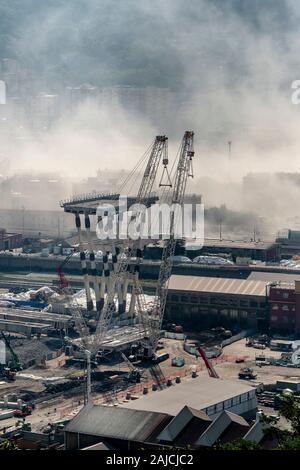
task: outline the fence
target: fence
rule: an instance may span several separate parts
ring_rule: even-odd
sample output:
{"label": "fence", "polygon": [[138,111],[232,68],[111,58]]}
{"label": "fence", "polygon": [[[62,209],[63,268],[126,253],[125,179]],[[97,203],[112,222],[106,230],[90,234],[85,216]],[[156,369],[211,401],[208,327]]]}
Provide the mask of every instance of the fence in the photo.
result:
{"label": "fence", "polygon": [[[191,377],[193,371],[200,372],[206,370],[206,367],[204,363],[199,361],[199,364],[186,366],[186,367],[176,371],[176,373],[172,374],[167,377],[163,377],[159,382],[153,380],[149,380],[145,382],[134,384],[125,389],[116,391],[112,390],[107,394],[103,394],[99,397],[94,399],[93,402],[96,405],[108,405],[106,404],[117,405],[126,402],[126,398],[129,393],[132,396],[137,396],[137,400],[143,393],[146,387],[148,391],[152,390],[152,386],[155,385],[161,386],[165,388],[170,380],[174,383],[177,377],[183,378],[187,377]],[[77,402],[77,406],[70,405],[59,412],[61,418],[68,416],[73,417],[80,411],[83,406]],[[210,360],[213,366],[227,362],[235,362],[237,358],[241,358],[241,356],[233,355],[224,355]],[[247,355],[242,358],[246,359]],[[151,393],[157,393],[156,391]]]}
{"label": "fence", "polygon": [[221,342],[222,347],[224,347],[233,343],[249,336],[253,333],[253,330],[242,330],[241,332],[225,340]]}

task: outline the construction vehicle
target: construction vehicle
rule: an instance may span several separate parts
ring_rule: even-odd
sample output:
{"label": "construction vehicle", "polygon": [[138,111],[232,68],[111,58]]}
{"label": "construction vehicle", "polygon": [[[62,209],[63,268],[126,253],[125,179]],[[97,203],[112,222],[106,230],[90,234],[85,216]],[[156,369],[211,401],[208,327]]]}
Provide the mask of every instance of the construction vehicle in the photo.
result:
{"label": "construction vehicle", "polygon": [[[87,368],[87,400],[89,403],[91,391],[91,355],[96,353],[100,350],[104,335],[112,325],[116,310],[115,306],[117,298],[117,292],[118,286],[122,284],[123,279],[127,276],[130,260],[134,250],[129,246],[125,256],[119,258],[119,260],[116,271],[112,274],[110,286],[106,294],[104,305],[100,313],[98,318],[94,335],[90,335],[87,325],[84,319],[80,308],[75,305],[70,306],[70,310],[75,321],[76,326],[81,338],[81,350],[86,354]],[[142,214],[151,199],[151,194],[161,158],[163,158],[164,171],[169,180],[169,175],[166,168],[168,162],[167,153],[167,148],[168,138],[165,136],[156,136],[155,140],[151,148],[148,161],[143,176],[136,200],[136,206],[140,208],[135,213],[136,218]],[[58,275],[62,291],[71,299],[72,291],[65,278],[63,271],[63,267],[71,255],[69,255],[64,262],[58,269]],[[90,251],[90,261],[93,266],[95,262],[93,245],[90,236],[90,223],[88,214],[85,214],[85,221]],[[76,213],[75,219],[78,234],[80,254],[85,261],[85,256],[83,248],[80,215]],[[92,304],[89,292],[89,277],[85,267],[84,281],[87,298],[88,309],[91,310]],[[134,274],[135,282],[136,287],[138,283],[138,268]],[[139,376],[138,374],[131,372],[130,378]],[[141,286],[134,292],[141,294]],[[98,289],[98,282],[93,287]]]}
{"label": "construction vehicle", "polygon": [[2,339],[7,349],[10,353],[11,357],[9,361],[7,361],[7,365],[0,364],[0,374],[5,378],[10,381],[14,381],[15,380],[16,372],[22,370],[22,366],[18,356],[13,349],[10,343],[9,338],[5,335],[3,331],[0,331],[0,340]]}
{"label": "construction vehicle", "polygon": [[185,364],[185,359],[183,357],[179,356],[178,357],[174,357],[172,360],[172,366],[177,367],[183,367]]}
{"label": "construction vehicle", "polygon": [[198,346],[197,350],[202,358],[208,371],[209,376],[213,378],[220,378],[213,366],[207,357],[205,352],[203,348],[199,347]]}
{"label": "construction vehicle", "polygon": [[11,345],[9,339],[4,333],[3,331],[0,331],[0,339],[3,339],[4,342],[6,347],[9,351],[11,355],[11,358],[9,362],[8,361],[8,365],[11,370],[11,371],[16,372],[22,370],[22,365],[17,354],[16,354]]}
{"label": "construction vehicle", "polygon": [[239,379],[247,380],[256,379],[257,375],[253,373],[253,369],[246,367],[241,369],[238,375]]}
{"label": "construction vehicle", "polygon": [[137,295],[138,303],[138,307],[141,313],[141,318],[146,331],[148,332],[148,337],[144,337],[144,346],[145,356],[151,358],[154,356],[160,338],[164,313],[166,304],[169,281],[172,269],[172,262],[174,255],[177,241],[176,236],[178,213],[175,208],[182,207],[184,200],[185,191],[188,177],[193,177],[193,169],[192,165],[194,154],[193,143],[194,131],[186,131],[182,140],[175,177],[171,202],[170,225],[170,230],[169,237],[165,242],[163,250],[162,259],[154,302],[150,311],[145,307],[145,303],[139,301],[143,298]]}
{"label": "construction vehicle", "polygon": [[121,355],[123,359],[127,364],[129,368],[129,373],[126,377],[126,380],[130,381],[128,382],[138,383],[140,382],[142,374],[141,371],[132,364],[125,354],[121,352]]}
{"label": "construction vehicle", "polygon": [[23,404],[20,409],[14,410],[14,417],[18,417],[21,418],[25,417],[29,415],[31,415],[33,409],[31,405],[25,404]]}

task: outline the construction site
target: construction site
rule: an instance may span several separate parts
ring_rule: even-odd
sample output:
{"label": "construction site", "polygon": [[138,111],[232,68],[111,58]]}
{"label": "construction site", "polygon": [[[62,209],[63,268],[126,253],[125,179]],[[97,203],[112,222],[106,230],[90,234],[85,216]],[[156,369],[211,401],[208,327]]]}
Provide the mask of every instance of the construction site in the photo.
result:
{"label": "construction site", "polygon": [[[63,448],[63,433],[67,432],[69,449],[77,446],[73,441],[73,418],[76,425],[92,405],[101,420],[107,407],[112,410],[126,408],[125,413],[166,413],[166,423],[180,415],[187,405],[197,416],[201,412],[214,427],[221,416],[226,415],[228,430],[232,419],[238,421],[243,437],[251,433],[259,443],[263,436],[261,420],[256,417],[258,410],[276,416],[276,398],[280,389],[300,389],[300,357],[298,341],[275,341],[255,328],[237,322],[232,330],[225,328],[219,319],[214,327],[192,329],[171,321],[165,314],[167,301],[180,305],[172,292],[172,299],[168,293],[177,243],[176,233],[182,214],[177,210],[183,206],[188,179],[193,177],[194,132],[185,131],[177,156],[169,171],[168,140],[167,136],[157,136],[116,193],[75,196],[59,204],[74,221],[78,247],[59,259],[55,281],[52,274],[30,275],[21,289],[17,289],[19,273],[15,275],[16,285],[11,285],[7,274],[8,289],[2,289],[0,297],[0,334],[2,359],[0,385],[0,428],[3,436],[17,436],[20,447],[27,448],[29,439],[33,448]],[[141,237],[142,222],[158,223],[150,212],[153,205],[166,204],[169,208],[168,237],[163,224],[156,228],[157,238],[163,247],[157,280],[148,283],[139,278],[146,246],[154,241],[149,235]],[[65,273],[74,256],[80,259],[81,275],[75,277]],[[77,431],[89,435],[82,442],[93,443],[94,430]],[[130,193],[130,187],[136,186],[137,174],[143,174],[135,195]],[[243,292],[253,303],[253,281],[250,290],[243,287]],[[167,433],[155,438],[158,445],[165,445]],[[182,288],[184,276],[176,276],[178,289]],[[203,433],[195,443],[196,447],[207,440]],[[122,194],[128,194],[126,207],[122,205]],[[265,289],[262,285],[259,295],[263,296]],[[187,301],[186,292],[180,301]],[[238,281],[241,286],[250,281]],[[190,275],[192,286],[197,285]],[[190,302],[198,302],[194,296]],[[118,428],[110,432],[118,434]]]}
{"label": "construction site", "polygon": [[[0,310],[1,339],[6,353],[6,361],[1,367],[0,397],[3,401],[2,419],[15,415],[7,404],[17,402],[32,408],[31,425],[34,429],[35,415],[40,429],[42,421],[33,409],[45,408],[47,416],[53,403],[60,402],[60,407],[54,407],[58,418],[68,413],[68,408],[74,403],[82,405],[94,399],[109,404],[121,393],[127,393],[134,388],[145,393],[151,389],[166,387],[178,366],[178,377],[190,371],[190,366],[197,362],[196,357],[184,351],[183,344],[185,337],[180,327],[172,326],[171,331],[163,338],[163,318],[176,243],[175,234],[177,221],[174,206],[182,206],[188,178],[193,176],[193,131],[186,131],[172,170],[168,170],[168,140],[166,136],[157,136],[120,189],[121,193],[77,196],[60,203],[63,210],[74,217],[78,240],[78,252],[72,251],[57,267],[57,288],[53,289],[46,285],[20,294],[2,292]],[[109,209],[115,208],[114,216],[118,221],[124,217],[124,213],[120,213],[119,198],[121,194],[129,194],[128,188],[136,183],[136,175],[144,166],[143,175],[137,195],[128,197],[127,204],[136,209],[127,225],[139,222],[151,205],[157,202],[169,204],[172,209],[170,215],[170,233],[165,242],[163,257],[156,288],[152,295],[144,294],[139,279],[139,270],[147,240],[116,237],[102,241],[96,237],[96,225],[111,223]],[[83,285],[73,290],[63,269],[77,253],[80,257]],[[100,262],[95,255],[100,250],[103,255]],[[4,426],[12,424],[6,418]],[[100,206],[103,216],[98,215]],[[160,194],[154,193],[159,188]]]}

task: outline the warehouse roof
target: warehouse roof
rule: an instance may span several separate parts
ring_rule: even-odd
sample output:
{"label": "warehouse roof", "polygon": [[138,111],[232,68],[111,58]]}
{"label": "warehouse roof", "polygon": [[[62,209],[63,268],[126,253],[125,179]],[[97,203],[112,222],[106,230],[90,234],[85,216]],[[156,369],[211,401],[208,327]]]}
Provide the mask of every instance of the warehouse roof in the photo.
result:
{"label": "warehouse roof", "polygon": [[243,383],[206,377],[200,377],[192,379],[188,379],[181,383],[163,390],[154,392],[148,395],[121,406],[125,406],[130,409],[163,412],[175,416],[185,405],[196,410],[204,410],[209,407],[245,393],[254,390],[252,386]]}
{"label": "warehouse roof", "polygon": [[221,294],[235,294],[253,296],[265,296],[267,281],[253,280],[247,280],[227,278],[206,277],[178,275],[172,275],[169,284],[169,290],[177,291],[196,292],[201,292]]}
{"label": "warehouse roof", "polygon": [[239,240],[235,240],[205,239],[202,247],[213,247],[243,249],[261,250],[265,250],[269,249],[275,245],[275,242],[248,241]]}
{"label": "warehouse roof", "polygon": [[142,442],[155,440],[155,437],[161,432],[164,426],[173,418],[165,413],[144,411],[131,409],[110,407],[98,405],[100,406],[85,406],[72,421],[66,426],[65,431],[111,438]]}
{"label": "warehouse roof", "polygon": [[251,272],[247,279],[248,280],[260,280],[270,282],[283,282],[294,283],[295,279],[300,279],[300,273],[291,274],[279,272],[280,273],[274,272],[266,272],[254,271],[256,272]]}

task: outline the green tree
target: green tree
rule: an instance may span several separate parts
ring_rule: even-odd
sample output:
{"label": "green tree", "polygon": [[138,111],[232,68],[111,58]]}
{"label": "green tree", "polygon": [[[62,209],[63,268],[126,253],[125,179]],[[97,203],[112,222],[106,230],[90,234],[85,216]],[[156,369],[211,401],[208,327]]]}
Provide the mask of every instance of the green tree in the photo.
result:
{"label": "green tree", "polygon": [[300,436],[300,398],[299,394],[283,393],[281,397],[281,401],[279,411],[279,415],[284,417],[290,424],[294,435]]}
{"label": "green tree", "polygon": [[214,451],[215,450],[230,450],[228,451],[235,450],[261,450],[261,446],[255,442],[253,441],[242,439],[237,439],[230,442],[224,443],[218,443],[213,446]]}
{"label": "green tree", "polygon": [[16,446],[15,442],[10,439],[4,439],[0,444],[0,450],[6,450],[4,451],[11,450],[17,450],[17,446]]}
{"label": "green tree", "polygon": [[281,450],[300,450],[300,436],[290,435],[287,436],[279,441],[278,449]]}

